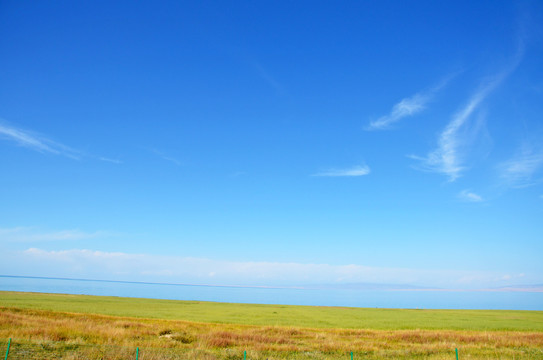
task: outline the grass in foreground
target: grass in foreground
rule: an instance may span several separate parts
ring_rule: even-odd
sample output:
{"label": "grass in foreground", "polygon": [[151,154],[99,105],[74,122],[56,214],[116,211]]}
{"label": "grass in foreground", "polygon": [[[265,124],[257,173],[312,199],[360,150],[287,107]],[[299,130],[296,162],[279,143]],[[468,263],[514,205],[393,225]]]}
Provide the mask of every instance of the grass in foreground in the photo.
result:
{"label": "grass in foreground", "polygon": [[[540,312],[520,312],[531,326],[525,325],[516,330],[484,330],[488,323],[506,323],[512,319],[495,318],[494,312],[487,313],[481,318],[477,317],[477,311],[462,313],[467,322],[470,314],[483,329],[477,330],[470,329],[454,330],[433,322],[431,316],[420,323],[432,324],[433,328],[393,329],[369,328],[360,317],[363,311],[376,312],[369,323],[373,325],[379,311],[374,309],[347,309],[295,307],[289,317],[282,315],[283,320],[293,325],[279,326],[274,323],[251,325],[233,323],[232,319],[241,322],[257,312],[251,304],[247,313],[242,313],[245,305],[205,303],[193,303],[201,307],[196,313],[201,315],[210,304],[226,309],[232,305],[239,317],[233,317],[231,312],[222,318],[214,312],[215,323],[180,320],[188,311],[174,312],[176,303],[183,309],[184,302],[163,302],[155,300],[111,298],[13,293],[0,293],[0,354],[4,354],[9,336],[14,340],[9,359],[135,359],[135,348],[140,347],[140,360],[183,359],[241,359],[246,349],[248,359],[349,359],[349,352],[354,351],[355,359],[455,359],[454,349],[459,348],[462,359],[543,359],[543,333],[538,327],[541,321]],[[358,328],[330,328],[328,321],[321,328],[318,316],[324,310],[347,311],[339,315],[346,319],[351,310],[358,317]],[[143,314],[153,313],[155,318],[102,315],[96,313],[110,311],[137,312],[139,306]],[[293,326],[298,321],[295,310],[301,311],[305,322],[309,321],[309,314],[316,316],[311,327]],[[61,311],[44,307],[61,308],[71,303],[72,307]],[[92,308],[76,312],[73,307],[84,308],[86,303]],[[273,306],[263,306],[263,312],[277,308]],[[405,318],[418,313],[407,311]],[[170,314],[164,319],[157,318],[161,315]],[[411,327],[418,322],[411,318]],[[518,316],[515,311],[507,316]],[[438,320],[444,315],[438,311]],[[385,318],[388,311],[381,311]],[[276,307],[283,310],[291,307]]]}
{"label": "grass in foreground", "polygon": [[141,348],[140,359],[241,359],[243,351],[248,350],[248,359],[348,359],[350,350],[354,352],[357,359],[440,359],[454,359],[454,349],[459,348],[463,358],[478,359],[543,359],[543,332],[513,331],[399,330],[325,329],[202,323],[174,320],[140,319],[99,315],[67,313],[44,310],[35,310],[1,307],[0,312],[0,338],[13,337],[10,359],[126,359],[135,358],[135,347]]}

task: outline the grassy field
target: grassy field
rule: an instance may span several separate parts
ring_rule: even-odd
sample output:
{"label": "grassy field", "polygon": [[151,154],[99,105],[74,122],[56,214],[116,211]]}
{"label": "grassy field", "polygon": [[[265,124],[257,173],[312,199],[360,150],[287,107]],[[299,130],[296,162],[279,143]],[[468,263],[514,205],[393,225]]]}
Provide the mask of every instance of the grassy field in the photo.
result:
{"label": "grassy field", "polygon": [[349,358],[352,350],[356,359],[455,359],[454,349],[458,348],[462,358],[477,359],[543,359],[543,312],[525,311],[406,310],[396,309],[371,309],[215,303],[70,295],[0,292],[0,342],[0,351],[4,351],[8,338],[12,338],[14,342],[9,359],[25,358],[30,359],[124,359],[135,358],[135,347],[141,347],[140,359],[240,359],[245,349],[249,359],[330,359]]}
{"label": "grassy field", "polygon": [[543,331],[543,311],[443,310],[384,309],[362,308],[244,304],[130,298],[14,292],[0,292],[0,306],[31,309],[155,319],[182,320],[213,323],[270,326],[288,326],[320,328],[371,329],[393,330],[408,329],[487,330]]}

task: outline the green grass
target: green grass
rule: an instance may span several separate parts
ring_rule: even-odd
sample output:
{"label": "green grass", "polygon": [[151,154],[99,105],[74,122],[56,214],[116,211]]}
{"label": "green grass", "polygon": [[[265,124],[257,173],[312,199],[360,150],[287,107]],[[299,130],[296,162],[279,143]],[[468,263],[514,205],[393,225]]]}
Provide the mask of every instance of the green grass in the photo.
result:
{"label": "green grass", "polygon": [[332,307],[245,304],[129,298],[75,295],[11,292],[0,292],[0,306],[3,307],[105,315],[155,319],[178,320],[212,323],[321,328],[367,329],[384,330],[421,329],[436,330],[440,329],[490,331],[504,330],[515,331],[543,331],[543,311],[470,310],[434,310],[388,309]]}
{"label": "green grass", "polygon": [[0,292],[0,352],[5,351],[8,337],[13,339],[10,359],[40,359],[79,360],[100,359],[121,360],[133,358],[136,347],[140,349],[141,360],[241,360],[243,351],[247,351],[248,359],[257,360],[315,359],[320,360],[349,359],[352,350],[356,359],[378,360],[382,359],[421,360],[454,359],[454,349],[458,348],[463,359],[481,360],[485,359],[524,360],[543,359],[543,311],[409,310],[241,304],[52,294]]}

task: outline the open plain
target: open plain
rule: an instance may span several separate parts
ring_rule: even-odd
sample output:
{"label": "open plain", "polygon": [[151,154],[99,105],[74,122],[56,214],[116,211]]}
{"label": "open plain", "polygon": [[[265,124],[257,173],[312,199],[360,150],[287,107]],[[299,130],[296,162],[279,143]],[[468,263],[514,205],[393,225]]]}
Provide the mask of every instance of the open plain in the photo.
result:
{"label": "open plain", "polygon": [[454,359],[457,348],[461,359],[543,359],[543,311],[369,309],[353,308],[242,304],[52,294],[0,292],[0,351],[5,352],[8,340],[12,338],[9,359],[135,359],[137,347],[139,359],[241,359],[245,350],[249,359],[308,359],[349,358],[352,350],[354,359]]}

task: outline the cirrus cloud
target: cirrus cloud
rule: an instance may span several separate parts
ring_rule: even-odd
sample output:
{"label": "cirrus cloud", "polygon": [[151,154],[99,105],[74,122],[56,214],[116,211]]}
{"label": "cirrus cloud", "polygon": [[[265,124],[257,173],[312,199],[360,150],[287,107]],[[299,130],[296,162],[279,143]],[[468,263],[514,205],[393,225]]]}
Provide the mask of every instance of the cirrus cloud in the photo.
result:
{"label": "cirrus cloud", "polygon": [[351,177],[364,176],[370,174],[371,171],[368,165],[359,165],[358,166],[354,166],[350,168],[338,169],[331,169],[311,175],[318,177]]}

